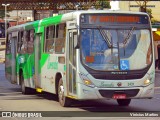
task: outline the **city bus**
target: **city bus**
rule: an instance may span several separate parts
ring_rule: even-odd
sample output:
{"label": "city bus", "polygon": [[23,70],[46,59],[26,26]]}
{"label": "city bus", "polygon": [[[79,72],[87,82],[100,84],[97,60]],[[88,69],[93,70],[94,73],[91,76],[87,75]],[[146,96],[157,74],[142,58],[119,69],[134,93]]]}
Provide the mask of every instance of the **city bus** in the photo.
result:
{"label": "city bus", "polygon": [[116,100],[119,106],[128,106],[132,99],[151,99],[154,94],[154,89],[155,69],[153,49],[153,42],[150,19],[146,13],[139,12],[102,10],[90,10],[82,11],[80,10],[51,17],[8,28],[7,34],[6,50],[5,71],[6,77],[11,83],[20,85],[22,89],[22,94],[30,94],[34,88],[38,93],[44,91],[57,95],[60,105],[64,107],[72,105],[72,100],[88,100],[111,99]]}

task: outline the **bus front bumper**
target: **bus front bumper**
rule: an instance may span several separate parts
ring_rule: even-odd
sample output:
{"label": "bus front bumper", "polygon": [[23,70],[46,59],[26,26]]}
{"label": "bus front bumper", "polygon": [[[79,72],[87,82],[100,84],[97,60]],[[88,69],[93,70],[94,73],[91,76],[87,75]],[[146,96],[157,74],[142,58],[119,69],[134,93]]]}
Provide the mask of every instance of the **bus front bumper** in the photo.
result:
{"label": "bus front bumper", "polygon": [[126,95],[126,99],[135,99],[148,98],[152,98],[154,94],[154,84],[151,84],[147,86],[143,87],[139,87],[125,88],[102,88],[94,87],[94,88],[86,86],[86,85],[79,83],[78,84],[78,94],[77,98],[80,100],[97,99],[112,99],[114,94],[124,94]]}

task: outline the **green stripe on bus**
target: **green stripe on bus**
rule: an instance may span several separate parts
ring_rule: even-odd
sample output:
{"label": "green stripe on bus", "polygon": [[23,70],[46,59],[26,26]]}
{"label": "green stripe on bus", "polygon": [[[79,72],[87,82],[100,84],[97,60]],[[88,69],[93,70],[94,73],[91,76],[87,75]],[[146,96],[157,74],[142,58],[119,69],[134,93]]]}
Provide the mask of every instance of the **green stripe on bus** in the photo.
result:
{"label": "green stripe on bus", "polygon": [[53,23],[56,24],[60,23],[62,18],[62,15],[59,15],[54,17],[48,18],[44,18],[40,24],[42,26],[46,26],[53,25]]}

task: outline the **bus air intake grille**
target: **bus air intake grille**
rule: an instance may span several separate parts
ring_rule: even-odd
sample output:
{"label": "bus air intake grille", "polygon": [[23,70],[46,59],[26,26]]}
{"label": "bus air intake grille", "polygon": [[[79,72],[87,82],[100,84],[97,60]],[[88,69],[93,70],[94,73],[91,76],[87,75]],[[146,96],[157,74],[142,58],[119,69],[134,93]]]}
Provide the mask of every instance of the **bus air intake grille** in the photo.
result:
{"label": "bus air intake grille", "polygon": [[138,94],[139,90],[140,89],[134,89],[130,90],[99,90],[99,94],[100,93],[102,97],[111,98],[112,98],[113,94],[126,94],[126,97],[134,97]]}

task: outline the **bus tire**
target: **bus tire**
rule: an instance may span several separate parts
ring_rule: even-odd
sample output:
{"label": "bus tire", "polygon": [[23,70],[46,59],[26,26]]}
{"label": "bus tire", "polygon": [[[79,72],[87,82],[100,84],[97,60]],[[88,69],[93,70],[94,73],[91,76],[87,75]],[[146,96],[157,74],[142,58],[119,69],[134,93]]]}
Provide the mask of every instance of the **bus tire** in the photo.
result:
{"label": "bus tire", "polygon": [[63,81],[64,80],[60,79],[58,85],[58,98],[59,102],[62,107],[67,107],[71,105],[71,99],[64,96],[64,90]]}
{"label": "bus tire", "polygon": [[23,74],[20,74],[21,89],[23,95],[24,94],[28,94],[32,93],[30,89],[30,88],[25,87],[24,79]]}
{"label": "bus tire", "polygon": [[132,99],[117,99],[117,101],[120,107],[121,106],[128,106],[130,104],[131,100]]}

